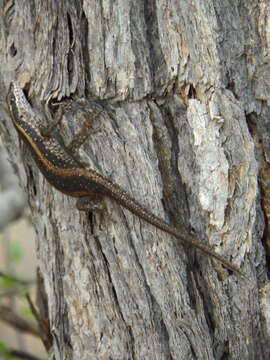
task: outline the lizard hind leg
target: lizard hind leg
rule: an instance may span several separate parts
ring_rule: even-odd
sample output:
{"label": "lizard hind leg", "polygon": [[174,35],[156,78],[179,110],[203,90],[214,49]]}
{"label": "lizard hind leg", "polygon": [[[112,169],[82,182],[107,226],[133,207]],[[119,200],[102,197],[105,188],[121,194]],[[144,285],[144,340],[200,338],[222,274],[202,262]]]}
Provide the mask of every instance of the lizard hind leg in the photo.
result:
{"label": "lizard hind leg", "polygon": [[107,209],[105,205],[104,196],[94,193],[90,195],[82,197],[77,200],[76,206],[79,211],[83,211],[89,213],[91,212],[98,213],[102,222],[106,219],[111,221],[114,222],[114,221],[108,214]]}
{"label": "lizard hind leg", "polygon": [[93,193],[93,194],[81,197],[77,200],[76,206],[79,211],[86,211],[84,212],[92,211],[97,211],[102,212],[106,211],[105,205],[103,200],[103,196],[96,194]]}
{"label": "lizard hind leg", "polygon": [[67,145],[68,150],[72,151],[73,152],[77,152],[84,142],[92,135],[100,131],[100,127],[95,130],[92,129],[92,124],[95,119],[99,116],[101,112],[100,112],[91,117],[85,118],[84,120],[84,124],[82,128],[73,138],[69,145]]}

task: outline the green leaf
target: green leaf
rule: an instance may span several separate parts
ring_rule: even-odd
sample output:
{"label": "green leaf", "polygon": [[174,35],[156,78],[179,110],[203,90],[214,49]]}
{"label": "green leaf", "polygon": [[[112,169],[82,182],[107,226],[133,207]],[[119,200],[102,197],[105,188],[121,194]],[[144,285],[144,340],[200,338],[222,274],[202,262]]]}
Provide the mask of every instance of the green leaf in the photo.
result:
{"label": "green leaf", "polygon": [[0,355],[4,355],[6,352],[6,345],[2,342],[0,342]]}
{"label": "green leaf", "polygon": [[12,279],[8,277],[2,276],[0,276],[0,289],[3,290],[4,290],[16,287],[17,283]]}
{"label": "green leaf", "polygon": [[1,359],[6,360],[16,360],[16,358],[12,356],[7,354],[7,349],[6,345],[2,342],[0,342],[0,351]]}

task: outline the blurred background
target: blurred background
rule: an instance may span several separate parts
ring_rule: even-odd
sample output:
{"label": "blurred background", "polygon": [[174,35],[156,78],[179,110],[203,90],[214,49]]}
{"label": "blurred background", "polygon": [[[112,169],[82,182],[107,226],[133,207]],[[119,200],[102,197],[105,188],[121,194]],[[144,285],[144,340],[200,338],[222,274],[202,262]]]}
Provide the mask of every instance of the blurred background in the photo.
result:
{"label": "blurred background", "polygon": [[7,159],[7,155],[0,143],[0,359],[7,360],[17,359],[38,360],[47,358],[45,349],[40,339],[38,324],[36,317],[33,313],[35,308],[38,312],[36,305],[36,278],[37,264],[35,250],[35,236],[25,195],[19,186],[17,178],[10,164]]}

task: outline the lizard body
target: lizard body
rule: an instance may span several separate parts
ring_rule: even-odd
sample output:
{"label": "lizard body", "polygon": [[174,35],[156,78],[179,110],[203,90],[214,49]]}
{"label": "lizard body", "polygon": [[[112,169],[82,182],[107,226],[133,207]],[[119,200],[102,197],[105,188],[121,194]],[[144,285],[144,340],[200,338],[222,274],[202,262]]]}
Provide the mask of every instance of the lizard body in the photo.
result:
{"label": "lizard body", "polygon": [[218,260],[230,269],[241,274],[239,268],[218,254],[210,247],[199,242],[192,236],[188,234],[183,235],[177,230],[152,213],[138,202],[127,192],[119,186],[100,174],[94,170],[84,167],[75,157],[70,154],[55,136],[45,137],[40,130],[42,124],[38,114],[33,109],[27,100],[23,92],[16,83],[12,83],[7,96],[7,101],[11,118],[14,125],[19,135],[29,147],[36,163],[42,173],[50,184],[58,190],[67,195],[81,199],[89,197],[92,195],[103,196],[108,196],[140,218],[160,229],[172,235],[181,242],[192,246],[213,257]]}

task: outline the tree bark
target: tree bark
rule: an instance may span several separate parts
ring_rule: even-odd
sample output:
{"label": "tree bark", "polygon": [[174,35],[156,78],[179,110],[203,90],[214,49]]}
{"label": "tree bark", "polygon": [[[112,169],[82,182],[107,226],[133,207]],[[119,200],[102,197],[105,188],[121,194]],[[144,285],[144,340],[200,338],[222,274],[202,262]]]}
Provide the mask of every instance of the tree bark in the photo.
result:
{"label": "tree bark", "polygon": [[[267,201],[267,175],[269,171],[269,38],[269,6],[267,1],[152,1],[119,0],[95,1],[47,0],[11,1],[1,4],[1,116],[1,135],[19,175],[21,185],[26,189],[37,235],[37,254],[45,288],[52,343],[50,358],[65,359],[266,359],[269,354],[269,288],[266,284],[266,254],[261,239],[267,243],[267,206],[261,207],[261,201]],[[100,101],[109,109],[94,123],[101,128],[83,146],[80,154],[87,163],[125,189],[153,212],[179,228],[195,232],[198,240],[209,244],[242,269],[248,280],[229,272],[218,263],[191,249],[184,247],[173,238],[140,220],[111,200],[106,199],[106,216],[93,212],[87,215],[76,210],[76,201],[54,190],[39,172],[24,145],[20,142],[7,114],[4,99],[10,81],[15,79],[25,88],[35,109],[43,109],[48,100]],[[75,112],[72,116],[65,116],[60,130],[67,144],[81,127],[80,114]],[[266,170],[266,181],[260,182],[263,165]],[[259,182],[264,192],[261,196]]]}

